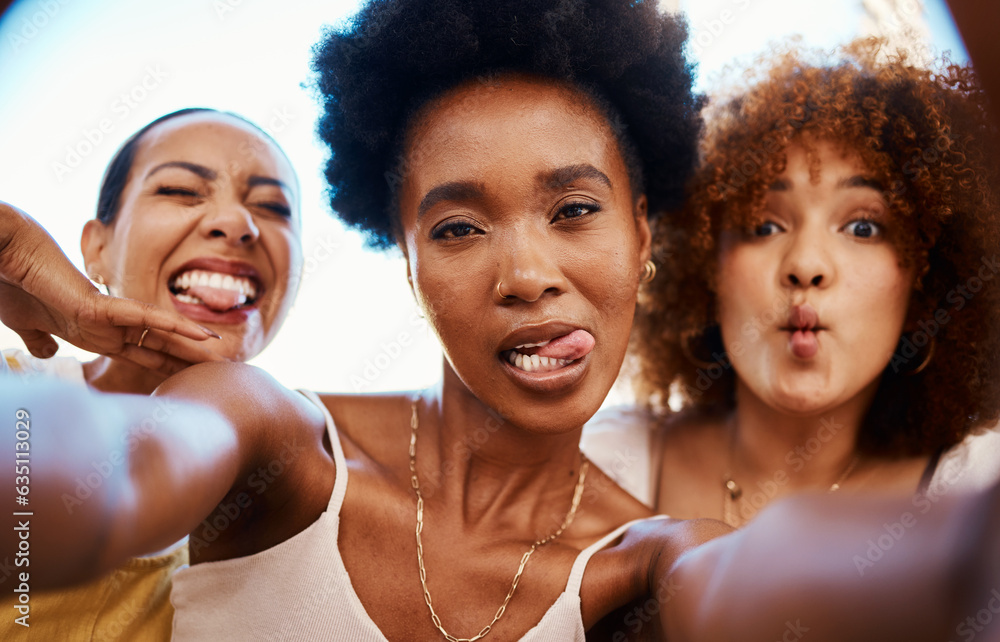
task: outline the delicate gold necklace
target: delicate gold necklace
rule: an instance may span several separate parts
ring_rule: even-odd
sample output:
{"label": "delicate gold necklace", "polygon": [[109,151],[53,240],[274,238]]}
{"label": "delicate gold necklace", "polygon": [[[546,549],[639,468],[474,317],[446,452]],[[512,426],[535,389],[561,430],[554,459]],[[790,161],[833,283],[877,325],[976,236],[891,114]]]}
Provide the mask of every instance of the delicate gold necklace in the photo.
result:
{"label": "delicate gold necklace", "polygon": [[530,548],[522,557],[518,568],[506,597],[491,622],[472,638],[457,638],[446,631],[434,609],[427,584],[422,545],[423,513],[423,499],[416,469],[416,438],[419,425],[416,400],[411,406],[411,434],[409,450],[411,482],[417,497],[416,529],[415,529],[420,580],[422,585],[425,602],[429,608],[432,622],[448,642],[474,642],[486,636],[503,614],[517,587],[527,561],[536,549],[556,539],[573,522],[581,499],[589,463],[581,451],[582,464],[579,477],[575,487],[571,506],[562,523],[556,531],[545,538],[535,541]]}
{"label": "delicate gold necklace", "polygon": [[[735,503],[742,499],[743,491],[741,487],[734,479],[731,472],[735,455],[735,442],[736,434],[734,425],[730,442],[729,461],[730,471],[727,471],[723,477],[723,522],[735,528],[739,528],[749,520],[738,521],[735,513]],[[837,479],[829,488],[827,492],[832,493],[838,491],[857,466],[860,460],[860,455],[855,455],[848,464]]]}

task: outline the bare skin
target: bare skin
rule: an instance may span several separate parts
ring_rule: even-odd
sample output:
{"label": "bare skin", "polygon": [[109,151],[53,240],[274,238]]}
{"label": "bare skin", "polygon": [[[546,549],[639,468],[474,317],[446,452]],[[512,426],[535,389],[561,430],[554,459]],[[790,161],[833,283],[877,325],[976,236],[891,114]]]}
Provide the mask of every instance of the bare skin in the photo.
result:
{"label": "bare skin", "polygon": [[[278,331],[294,298],[301,266],[299,199],[295,173],[279,148],[249,124],[222,113],[199,112],[171,118],[147,131],[139,142],[116,216],[109,225],[93,219],[85,225],[80,244],[89,275],[105,282],[112,297],[103,295],[73,266],[44,230],[26,215],[0,203],[8,240],[0,239],[0,300],[4,323],[19,333],[34,356],[51,357],[58,346],[49,336],[56,333],[82,348],[105,355],[83,365],[86,382],[100,391],[149,394],[170,375],[194,363],[221,359],[246,360],[260,352]],[[237,313],[218,314],[201,305],[182,305],[174,294],[173,280],[187,266],[223,273],[244,273],[258,288],[256,299]],[[64,310],[74,310],[75,318],[65,318]]]}
{"label": "bare skin", "polygon": [[[57,345],[51,335],[56,335],[83,349],[120,358],[165,377],[189,364],[185,360],[195,354],[207,359],[211,352],[197,344],[184,348],[175,338],[181,336],[200,342],[214,336],[213,332],[182,316],[139,302],[102,295],[68,260],[51,237],[26,214],[8,204],[0,202],[0,276],[0,320],[20,335],[31,353],[37,357],[47,358],[56,353]],[[163,342],[155,348],[136,345],[147,326],[174,338]]]}
{"label": "bare skin", "polygon": [[[437,192],[464,202],[444,205],[441,221],[473,219],[466,228],[452,228],[445,247],[474,264],[478,252],[519,250],[532,261],[484,261],[480,269],[455,272],[472,282],[463,298],[445,295],[459,282],[434,279],[439,259],[429,255],[422,234],[408,254],[414,287],[445,344],[448,359],[440,389],[419,395],[418,472],[428,491],[424,533],[430,586],[446,626],[460,635],[472,635],[488,621],[512,578],[513,567],[530,542],[551,531],[554,515],[565,515],[576,478],[581,421],[594,412],[619,366],[627,336],[620,326],[636,290],[602,316],[591,297],[607,284],[637,278],[648,238],[630,190],[623,196],[571,185],[575,198],[591,198],[609,220],[601,233],[578,236],[545,208],[546,227],[495,245],[482,242],[511,224],[536,224],[537,209],[510,208],[505,195],[536,195],[551,189],[551,181],[535,181],[539,167],[581,160],[561,157],[544,139],[566,141],[565,132],[554,126],[536,129],[521,163],[500,179],[471,162],[452,169],[481,175],[485,192],[503,204],[495,209],[469,203],[470,189]],[[338,473],[321,410],[257,369],[239,363],[206,363],[189,367],[160,386],[153,399],[100,398],[122,415],[81,422],[90,448],[43,462],[33,501],[59,497],[60,488],[89,467],[91,458],[160,401],[175,404],[165,430],[155,431],[127,458],[128,475],[113,475],[86,507],[90,520],[73,521],[75,545],[52,541],[68,529],[41,528],[36,570],[53,576],[72,562],[79,573],[99,571],[190,529],[194,564],[258,553],[303,531],[323,513]],[[852,509],[847,503],[816,502],[815,511],[845,517],[844,536],[794,504],[685,558],[682,553],[728,530],[716,521],[645,521],[593,558],[582,581],[582,616],[594,639],[614,639],[630,606],[654,604],[634,636],[656,639],[732,639],[735,625],[742,639],[773,639],[774,623],[783,621],[782,598],[799,579],[811,579],[810,591],[795,591],[806,614],[822,614],[822,640],[857,633],[854,620],[828,615],[837,599],[852,606],[862,600],[879,624],[891,627],[906,618],[910,639],[934,639],[953,612],[935,596],[954,587],[951,571],[965,569],[967,543],[978,556],[995,548],[997,522],[977,515],[995,516],[998,489],[970,505],[955,505],[945,519],[927,519],[897,545],[899,553],[876,582],[860,581],[844,559],[895,505]],[[389,639],[436,639],[414,568],[415,497],[410,486],[408,449],[412,395],[326,397],[322,400],[335,419],[351,476],[342,512],[340,550],[364,607]],[[413,131],[433,148],[435,113],[449,116],[456,150],[488,120],[494,123],[495,144],[481,148],[502,155],[525,140],[503,126],[555,115],[580,135],[601,136],[602,122],[594,112],[579,108],[581,97],[565,87],[509,77],[495,87],[510,94],[499,98],[487,87],[459,87],[443,97]],[[561,590],[574,556],[618,524],[650,514],[595,470],[589,478],[579,516],[560,539],[540,550],[528,566],[516,597],[495,630],[497,639],[515,639],[533,627]],[[549,314],[570,312],[595,340],[575,371],[510,372],[506,321],[544,304]],[[278,459],[285,463],[248,511],[205,546],[198,525],[219,501],[251,489],[250,477]],[[635,253],[619,264],[576,272],[561,255],[557,235],[568,235],[581,254],[618,231]],[[620,157],[602,157],[610,136],[585,159],[614,185],[621,185]],[[924,596],[919,609],[899,610],[893,587]],[[464,451],[477,428],[498,426],[473,453]],[[495,189],[520,176],[521,190]],[[511,289],[493,294],[500,273]],[[519,350],[525,338],[520,327],[511,334]],[[474,326],[463,316],[469,306],[478,312]],[[733,605],[758,617],[732,617]],[[88,398],[74,414],[86,420]]]}
{"label": "bare skin", "polygon": [[[822,168],[817,181],[811,180],[805,150],[795,145],[788,150],[788,166],[769,192],[764,223],[755,230],[725,232],[721,240],[718,282],[718,320],[737,380],[735,412],[726,415],[677,417],[665,430],[664,449],[656,507],[677,517],[724,517],[723,479],[729,474],[743,490],[743,496],[732,503],[730,518],[740,526],[775,499],[806,490],[828,490],[835,482],[846,492],[914,492],[928,461],[928,457],[893,459],[856,456],[857,436],[903,329],[915,275],[901,266],[899,255],[887,237],[894,225],[880,192],[864,180],[865,169],[836,145],[821,140],[816,146]],[[808,309],[815,316],[806,332],[797,331],[801,321],[796,310]]]}
{"label": "bare skin", "polygon": [[[440,389],[421,398],[419,405],[418,473],[427,492],[424,516],[425,562],[435,603],[450,632],[469,637],[489,622],[507,592],[520,556],[537,540],[554,531],[569,508],[581,461],[578,444],[582,424],[597,408],[614,379],[624,354],[642,261],[649,252],[643,199],[634,200],[624,165],[604,121],[572,91],[543,82],[511,79],[490,87],[457,88],[431,106],[411,132],[410,150],[422,150],[403,187],[400,206],[412,285],[446,350],[445,377]],[[342,512],[341,551],[356,592],[377,625],[391,640],[435,637],[414,565],[415,500],[409,476],[410,396],[334,397],[323,397],[338,427],[352,475]],[[269,488],[258,513],[268,518],[235,525],[204,549],[192,542],[193,562],[252,554],[287,539],[313,522],[326,507],[336,474],[321,416],[295,393],[271,392],[257,402],[221,407],[243,434],[243,420],[256,427],[279,408],[285,432],[252,429],[242,442],[259,443],[235,479],[246,480],[264,461],[259,453],[280,453],[283,443],[306,444],[307,450]],[[592,466],[577,518],[557,541],[540,549],[527,566],[513,601],[495,629],[499,638],[516,639],[536,624],[563,589],[571,566],[580,551],[619,525],[651,514]],[[651,578],[664,578],[675,553],[689,543],[725,531],[719,526],[671,524],[628,539],[593,558],[583,588],[585,626],[591,627],[617,608],[649,594]],[[565,335],[580,327],[595,338],[595,348],[570,366],[543,374],[514,370],[504,354],[513,346]],[[218,405],[219,390],[210,382],[256,375],[210,372],[222,366],[201,366],[172,379],[158,393]],[[467,445],[477,428],[497,425],[471,453]],[[587,165],[593,172],[569,171],[557,186],[550,176],[554,170]],[[441,191],[440,186],[475,185],[472,190]],[[587,143],[566,146],[572,132]],[[230,498],[248,489],[238,484],[229,489]],[[524,131],[533,133],[534,147],[524,145]],[[227,388],[261,388],[257,381]],[[386,577],[393,577],[394,591],[385,591]],[[428,194],[445,195],[428,206]],[[499,280],[505,299],[494,292]]]}

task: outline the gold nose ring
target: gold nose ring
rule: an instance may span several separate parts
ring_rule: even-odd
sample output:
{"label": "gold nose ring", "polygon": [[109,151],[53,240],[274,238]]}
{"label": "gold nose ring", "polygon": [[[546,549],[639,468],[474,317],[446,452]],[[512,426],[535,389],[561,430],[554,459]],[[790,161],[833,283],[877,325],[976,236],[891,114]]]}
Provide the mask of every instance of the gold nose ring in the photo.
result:
{"label": "gold nose ring", "polygon": [[502,281],[501,281],[497,283],[496,290],[497,294],[502,300],[504,299],[511,298],[510,295],[504,295],[501,291],[501,287]]}

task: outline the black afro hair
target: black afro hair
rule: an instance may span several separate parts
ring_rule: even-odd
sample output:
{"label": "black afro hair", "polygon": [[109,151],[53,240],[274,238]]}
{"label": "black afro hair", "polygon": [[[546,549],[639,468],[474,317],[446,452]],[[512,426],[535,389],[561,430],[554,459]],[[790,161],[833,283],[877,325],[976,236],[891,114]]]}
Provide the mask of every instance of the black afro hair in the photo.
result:
{"label": "black afro hair", "polygon": [[413,115],[429,101],[463,82],[504,73],[520,73],[563,81],[589,94],[606,114],[620,142],[633,182],[647,195],[652,216],[678,207],[696,160],[702,98],[692,92],[693,69],[682,53],[688,30],[680,18],[658,12],[655,2],[616,0],[372,0],[341,29],[329,31],[315,49],[313,67],[324,110],[317,131],[331,151],[325,170],[331,206],[343,222],[365,233],[371,247],[387,248],[395,244],[395,199],[403,140]]}

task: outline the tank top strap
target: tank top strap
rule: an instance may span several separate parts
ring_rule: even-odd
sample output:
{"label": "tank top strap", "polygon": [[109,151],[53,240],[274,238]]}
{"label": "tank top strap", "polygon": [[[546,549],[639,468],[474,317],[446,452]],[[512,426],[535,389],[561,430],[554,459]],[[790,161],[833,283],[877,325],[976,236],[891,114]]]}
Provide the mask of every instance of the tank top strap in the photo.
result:
{"label": "tank top strap", "polygon": [[586,566],[593,555],[604,548],[619,537],[635,524],[646,520],[665,519],[669,517],[665,515],[660,515],[652,517],[636,519],[621,525],[581,552],[574,563],[566,587],[565,592],[575,595],[579,595]]}
{"label": "tank top strap", "polygon": [[345,455],[337,431],[334,421],[328,409],[316,393],[312,391],[299,389],[299,392],[315,404],[322,412],[325,418],[327,431],[334,457],[336,468],[334,486],[326,511],[333,515],[339,515],[343,500],[346,494],[348,479],[348,472]]}

